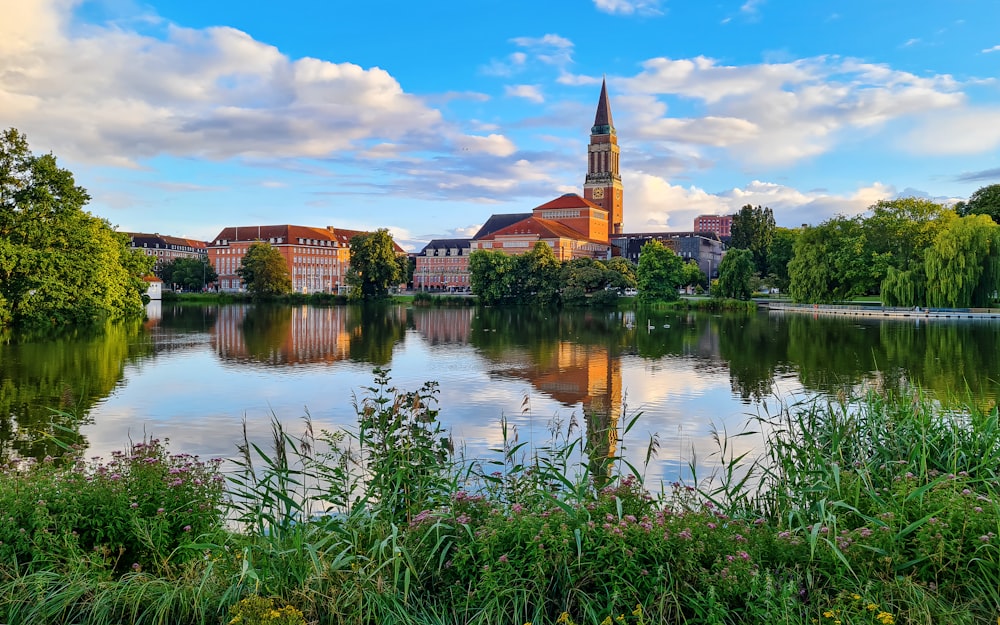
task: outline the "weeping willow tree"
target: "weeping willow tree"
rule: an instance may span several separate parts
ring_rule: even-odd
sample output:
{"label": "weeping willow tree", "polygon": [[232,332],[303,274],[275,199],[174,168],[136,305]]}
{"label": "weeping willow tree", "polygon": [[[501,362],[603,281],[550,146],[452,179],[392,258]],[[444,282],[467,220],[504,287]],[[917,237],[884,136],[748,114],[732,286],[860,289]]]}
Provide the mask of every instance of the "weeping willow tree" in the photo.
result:
{"label": "weeping willow tree", "polygon": [[926,279],[923,267],[918,265],[906,270],[901,270],[891,266],[887,268],[886,276],[881,283],[880,289],[883,305],[888,306],[902,306],[906,307],[924,304],[926,294]]}
{"label": "weeping willow tree", "polygon": [[955,308],[988,305],[1000,286],[1000,227],[985,215],[974,215],[952,220],[947,227],[938,234],[925,257],[925,270],[927,281],[927,304],[933,307],[948,307]]}

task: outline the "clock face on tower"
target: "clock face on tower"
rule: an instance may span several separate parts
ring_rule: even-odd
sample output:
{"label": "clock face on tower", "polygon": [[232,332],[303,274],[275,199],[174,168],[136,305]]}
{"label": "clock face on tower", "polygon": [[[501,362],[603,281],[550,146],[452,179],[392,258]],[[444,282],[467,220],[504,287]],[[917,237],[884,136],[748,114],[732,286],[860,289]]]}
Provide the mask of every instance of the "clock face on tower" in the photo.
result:
{"label": "clock face on tower", "polygon": [[595,199],[603,199],[604,197],[604,188],[598,187],[599,188],[594,188],[593,191],[592,197]]}

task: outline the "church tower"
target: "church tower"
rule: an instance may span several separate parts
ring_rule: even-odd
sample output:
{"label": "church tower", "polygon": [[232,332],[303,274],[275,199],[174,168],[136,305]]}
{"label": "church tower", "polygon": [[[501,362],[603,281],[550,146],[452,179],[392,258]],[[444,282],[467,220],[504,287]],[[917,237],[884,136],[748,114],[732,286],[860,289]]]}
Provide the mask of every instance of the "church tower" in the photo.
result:
{"label": "church tower", "polygon": [[610,224],[609,233],[613,235],[623,233],[623,189],[619,167],[619,149],[606,87],[606,81],[602,81],[602,86],[594,123],[588,148],[588,168],[584,188],[584,198],[608,211]]}

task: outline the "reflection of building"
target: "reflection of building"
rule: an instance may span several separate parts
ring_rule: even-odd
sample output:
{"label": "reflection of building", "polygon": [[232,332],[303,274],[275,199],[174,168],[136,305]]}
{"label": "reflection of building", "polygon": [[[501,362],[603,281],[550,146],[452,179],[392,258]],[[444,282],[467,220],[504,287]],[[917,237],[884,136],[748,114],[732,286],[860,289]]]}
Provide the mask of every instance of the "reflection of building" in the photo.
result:
{"label": "reflection of building", "polygon": [[[250,245],[256,242],[266,242],[276,248],[282,255],[288,267],[294,290],[302,293],[323,292],[341,293],[347,289],[347,272],[350,262],[350,241],[353,236],[366,233],[358,231],[341,229],[330,226],[324,228],[289,225],[272,225],[266,226],[225,227],[208,245],[208,256],[219,277],[219,289],[226,291],[235,291],[244,289],[241,280],[236,273]],[[405,254],[404,250],[396,245],[397,254]]]}
{"label": "reflection of building", "polygon": [[124,233],[130,237],[130,247],[134,250],[139,251],[148,256],[153,256],[156,260],[155,269],[178,258],[191,258],[201,260],[205,259],[207,254],[205,242],[201,241],[157,234],[133,233]]}
{"label": "reflection of building", "polygon": [[465,344],[469,342],[472,319],[475,313],[475,308],[469,307],[465,308],[415,308],[412,313],[413,322],[416,330],[432,345],[452,343]]}
{"label": "reflection of building", "polygon": [[711,278],[718,276],[718,268],[723,256],[723,245],[719,238],[712,234],[704,232],[664,232],[660,233],[631,233],[613,237],[612,242],[621,251],[621,255],[637,264],[642,246],[652,240],[658,240],[686,261],[692,259],[697,262],[701,271]]}
{"label": "reflection of building", "polygon": [[281,365],[340,361],[348,358],[350,342],[348,322],[349,309],[342,307],[322,308],[300,307],[281,307],[258,309],[247,306],[225,306],[220,308],[213,331],[214,349],[223,359],[264,361],[268,364]]}
{"label": "reflection of building", "polygon": [[529,367],[505,372],[510,375],[528,380],[535,388],[568,406],[582,405],[585,421],[592,472],[599,472],[604,460],[617,454],[618,428],[623,399],[620,360],[604,346],[580,344],[561,340],[546,361],[532,360]]}

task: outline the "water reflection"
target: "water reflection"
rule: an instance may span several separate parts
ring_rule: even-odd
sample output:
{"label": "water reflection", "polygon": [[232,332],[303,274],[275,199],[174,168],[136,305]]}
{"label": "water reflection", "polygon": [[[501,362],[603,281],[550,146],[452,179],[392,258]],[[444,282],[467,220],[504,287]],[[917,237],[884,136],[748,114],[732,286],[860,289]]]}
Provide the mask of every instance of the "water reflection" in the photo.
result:
{"label": "water reflection", "polygon": [[[442,418],[474,456],[499,445],[498,419],[505,414],[520,426],[525,437],[547,437],[544,417],[573,415],[584,424],[593,469],[602,471],[601,460],[617,453],[637,454],[644,441],[625,453],[613,433],[628,415],[622,405],[644,412],[641,438],[654,431],[662,436],[660,472],[679,472],[697,448],[700,463],[712,446],[710,422],[738,431],[761,403],[776,395],[819,393],[835,395],[869,381],[891,388],[904,383],[919,383],[941,399],[966,399],[967,387],[983,408],[995,405],[999,392],[1000,326],[997,322],[856,320],[802,315],[718,315],[640,310],[635,312],[549,311],[532,309],[363,307],[183,306],[164,304],[143,324],[109,326],[105,331],[0,344],[0,454],[44,455],[55,451],[54,442],[37,434],[62,430],[50,423],[50,408],[67,409],[92,422],[81,429],[97,453],[106,454],[147,433],[173,438],[181,450],[208,455],[231,455],[245,416],[250,430],[266,439],[271,416],[294,420],[308,410],[320,427],[337,428],[354,424],[350,395],[371,384],[373,366],[389,367],[399,389],[415,389],[428,380],[440,382]],[[521,414],[527,405],[534,419]]]}
{"label": "water reflection", "polygon": [[61,445],[87,443],[79,433],[79,424],[86,423],[95,404],[110,393],[123,379],[126,363],[145,358],[152,354],[153,344],[139,322],[109,324],[103,327],[70,330],[54,336],[23,336],[13,342],[0,344],[0,463],[19,457],[40,458],[61,453]]}

